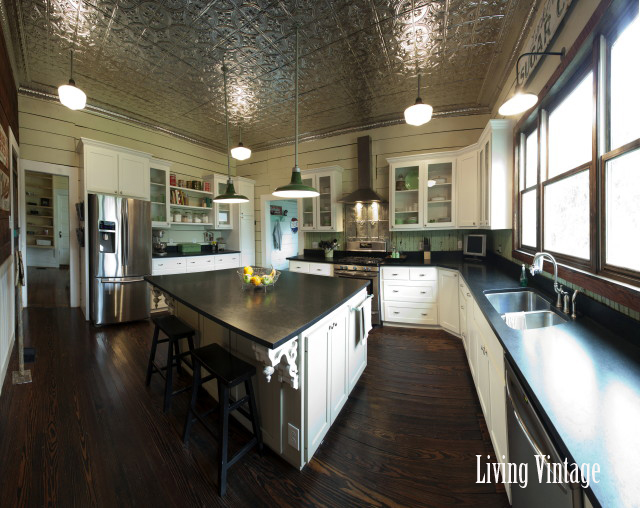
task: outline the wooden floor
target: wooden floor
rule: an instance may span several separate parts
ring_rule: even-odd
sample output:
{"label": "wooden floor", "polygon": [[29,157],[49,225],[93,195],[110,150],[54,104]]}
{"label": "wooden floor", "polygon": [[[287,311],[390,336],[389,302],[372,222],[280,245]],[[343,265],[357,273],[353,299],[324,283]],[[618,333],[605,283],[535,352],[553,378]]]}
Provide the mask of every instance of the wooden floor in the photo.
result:
{"label": "wooden floor", "polygon": [[[493,453],[460,341],[444,332],[379,328],[370,334],[369,366],[313,460],[300,473],[269,451],[262,457],[252,451],[230,470],[227,496],[221,501],[216,492],[215,441],[195,424],[189,446],[183,446],[179,437],[186,408],[186,395],[177,396],[169,414],[161,413],[161,380],[157,375],[148,390],[143,384],[151,331],[149,323],[94,329],[85,323],[77,309],[30,308],[25,311],[25,329],[29,343],[37,348],[37,362],[31,365],[33,384],[12,386],[10,372],[16,368],[15,355],[0,398],[0,501],[1,506],[159,506],[431,506],[508,507],[505,491],[494,485],[476,484],[475,455]],[[248,434],[236,424],[232,426],[232,444],[241,444]]]}
{"label": "wooden floor", "polygon": [[69,267],[51,268],[27,267],[27,294],[29,306],[38,307],[68,307],[70,300],[69,288],[70,284]]}

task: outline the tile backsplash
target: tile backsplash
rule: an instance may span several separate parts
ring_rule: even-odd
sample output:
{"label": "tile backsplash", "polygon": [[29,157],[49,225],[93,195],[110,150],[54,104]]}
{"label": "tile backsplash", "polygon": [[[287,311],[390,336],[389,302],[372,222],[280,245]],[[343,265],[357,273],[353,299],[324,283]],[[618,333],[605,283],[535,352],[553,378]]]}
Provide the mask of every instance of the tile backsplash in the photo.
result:
{"label": "tile backsplash", "polygon": [[[487,250],[492,252],[516,263],[522,263],[512,257],[512,230],[495,230],[489,232]],[[558,280],[561,284],[573,290],[578,289],[587,296],[632,318],[640,321],[640,312],[636,311],[612,301],[606,298],[567,281],[559,277]],[[552,275],[546,272],[542,272],[542,275],[548,278],[552,278]]]}

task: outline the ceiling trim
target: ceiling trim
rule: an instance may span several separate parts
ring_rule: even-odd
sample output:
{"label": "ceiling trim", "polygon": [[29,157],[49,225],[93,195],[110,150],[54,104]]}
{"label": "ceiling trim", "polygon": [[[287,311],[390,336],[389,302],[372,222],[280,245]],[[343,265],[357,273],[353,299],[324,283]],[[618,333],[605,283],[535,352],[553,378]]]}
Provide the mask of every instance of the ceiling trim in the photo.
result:
{"label": "ceiling trim", "polygon": [[[87,104],[83,111],[116,121],[122,121],[165,134],[224,154],[224,147],[216,146],[159,125],[137,119],[132,116],[112,111],[95,105]],[[398,118],[370,123],[342,129],[336,129],[322,133],[316,133],[302,134],[299,138],[299,142],[307,142],[350,133],[397,125],[406,123],[400,112]],[[458,116],[465,116],[490,114],[490,109],[486,105],[477,107],[455,108],[432,113],[434,119]],[[18,94],[27,97],[35,98],[58,104],[59,100],[57,95],[22,86],[18,90]],[[294,144],[294,137],[290,138],[279,142],[259,144],[251,147],[253,151],[257,152]]]}

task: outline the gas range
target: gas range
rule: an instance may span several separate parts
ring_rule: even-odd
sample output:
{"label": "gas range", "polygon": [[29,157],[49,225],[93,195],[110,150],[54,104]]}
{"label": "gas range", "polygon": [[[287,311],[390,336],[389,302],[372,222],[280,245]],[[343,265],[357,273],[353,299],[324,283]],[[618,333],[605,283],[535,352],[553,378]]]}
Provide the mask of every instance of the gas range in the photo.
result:
{"label": "gas range", "polygon": [[[353,252],[361,252],[365,255],[355,256],[348,256],[339,260],[339,261],[334,267],[334,276],[338,277],[349,278],[367,279],[372,282],[368,287],[369,293],[373,295],[372,306],[372,324],[380,324],[379,313],[379,266],[382,262],[381,253],[386,252],[386,242],[347,242],[347,250]],[[372,255],[366,255],[367,251]]]}

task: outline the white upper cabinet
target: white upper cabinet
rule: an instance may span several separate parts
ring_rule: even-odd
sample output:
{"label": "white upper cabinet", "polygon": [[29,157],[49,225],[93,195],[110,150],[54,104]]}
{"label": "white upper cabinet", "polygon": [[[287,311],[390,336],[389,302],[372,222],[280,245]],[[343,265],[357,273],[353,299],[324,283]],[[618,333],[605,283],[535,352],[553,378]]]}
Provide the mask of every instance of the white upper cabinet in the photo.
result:
{"label": "white upper cabinet", "polygon": [[433,228],[476,228],[507,229],[511,228],[513,164],[512,120],[490,120],[477,143],[457,151],[389,158],[390,230],[421,230]]}
{"label": "white upper cabinet", "polygon": [[403,157],[388,159],[390,166],[390,230],[417,230],[427,228],[448,228],[455,227],[456,175],[456,157],[450,153],[431,154]]}
{"label": "white upper cabinet", "polygon": [[118,154],[114,151],[100,147],[90,146],[85,146],[84,153],[86,172],[86,187],[88,192],[92,192],[114,194],[119,194],[118,177]]}
{"label": "white upper cabinet", "polygon": [[[233,229],[232,209],[232,205],[228,203],[213,203],[214,213],[214,227],[216,230],[227,229]],[[226,175],[215,175],[213,184],[214,196],[217,196],[225,193],[228,179]]]}
{"label": "white upper cabinet", "polygon": [[146,200],[150,200],[149,175],[149,168],[150,154],[135,151],[122,147],[88,139],[82,137],[80,146],[83,152],[83,163],[85,175],[85,190],[89,193],[95,193],[114,194]]}
{"label": "white upper cabinet", "polygon": [[424,173],[425,162],[420,160],[410,161],[399,160],[395,162],[390,162],[390,197],[389,216],[391,230],[416,229],[422,227],[424,215],[422,181],[421,177]]}
{"label": "white upper cabinet", "polygon": [[300,199],[298,207],[301,211],[300,226],[300,231],[329,231],[338,232],[343,230],[343,205],[337,201],[342,197],[342,178],[343,168],[339,166],[332,166],[302,171],[302,180],[304,184],[313,187],[321,194],[317,197]]}
{"label": "white upper cabinet", "polygon": [[118,176],[120,193],[125,195],[139,198],[149,200],[149,158],[146,158],[126,153],[118,155]]}
{"label": "white upper cabinet", "polygon": [[512,229],[513,171],[513,122],[509,120],[490,120],[478,143],[478,157],[480,197],[480,217],[481,227],[493,229]]}
{"label": "white upper cabinet", "polygon": [[455,217],[456,185],[456,161],[454,157],[432,159],[426,160],[424,178],[421,179],[421,184],[424,194],[424,227],[429,228],[450,228],[456,225]]}
{"label": "white upper cabinet", "polygon": [[458,204],[457,225],[462,228],[471,228],[480,226],[480,197],[478,181],[479,180],[478,169],[478,151],[474,149],[462,155],[458,159]]}

